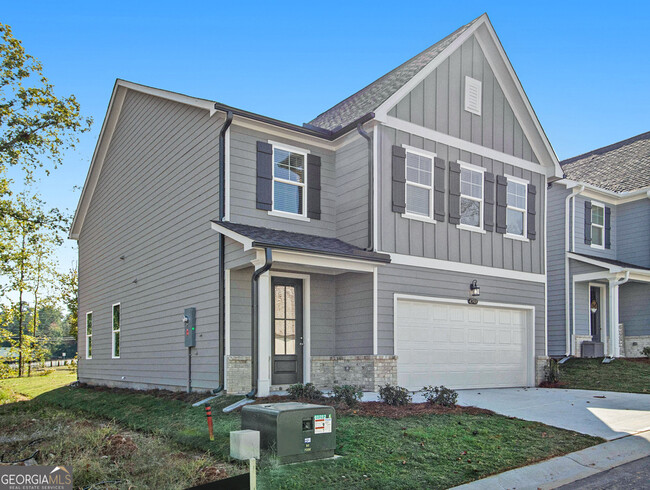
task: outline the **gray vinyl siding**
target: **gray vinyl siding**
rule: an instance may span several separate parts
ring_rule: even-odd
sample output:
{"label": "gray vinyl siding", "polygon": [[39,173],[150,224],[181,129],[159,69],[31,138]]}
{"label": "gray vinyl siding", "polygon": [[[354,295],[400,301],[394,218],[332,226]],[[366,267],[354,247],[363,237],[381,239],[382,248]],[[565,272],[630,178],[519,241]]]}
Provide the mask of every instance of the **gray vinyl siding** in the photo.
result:
{"label": "gray vinyl siding", "polygon": [[[572,334],[579,335],[589,335],[589,318],[588,314],[589,302],[589,291],[588,287],[589,281],[575,283],[575,298],[573,294],[572,278],[577,275],[599,272],[606,272],[604,268],[571,259],[569,261],[569,273],[571,278],[569,295],[571,308],[570,313],[570,322]],[[590,281],[601,283],[606,284],[606,281]],[[575,326],[573,322],[574,309],[575,311]],[[606,294],[608,294],[607,288],[606,286]]]}
{"label": "gray vinyl siding", "polygon": [[[233,125],[230,130],[230,218],[232,222],[302,233],[332,237],[336,237],[336,202],[337,198],[335,160],[334,152],[273,136],[239,126]],[[283,143],[309,151],[321,158],[321,220],[313,219],[309,222],[288,218],[268,215],[268,211],[256,209],[256,142],[271,140]]]}
{"label": "gray vinyl siding", "polygon": [[394,293],[400,293],[439,298],[464,299],[468,297],[469,283],[476,278],[481,289],[480,301],[523,305],[535,307],[535,355],[545,355],[545,317],[544,284],[515,280],[511,280],[474,274],[468,274],[398,265],[381,266],[378,271],[378,354],[393,355],[394,343],[393,329],[394,325]]}
{"label": "gray vinyl siding", "polygon": [[619,321],[624,324],[625,336],[633,336],[650,335],[650,284],[646,283],[641,283],[629,282],[619,286]]}
{"label": "gray vinyl siding", "polygon": [[[213,354],[218,351],[218,236],[210,227],[210,220],[218,218],[218,141],[219,119],[202,110],[128,90],[79,239],[79,312],[82,319],[88,311],[93,311],[93,360],[80,359],[79,380],[102,384],[125,384],[147,387],[186,388],[188,358],[180,319],[186,307],[196,307],[197,345],[193,350],[192,375],[194,388],[205,389],[219,387],[217,356]],[[120,302],[121,306],[121,359],[111,359],[111,305]],[[85,352],[85,332],[80,328],[79,352]]]}
{"label": "gray vinyl siding", "polygon": [[358,138],[336,151],[336,184],[337,200],[336,207],[337,215],[336,219],[337,237],[344,241],[360,247],[366,247],[368,242],[368,145],[366,139]]}
{"label": "gray vinyl siding", "polygon": [[650,201],[647,199],[642,199],[617,206],[617,220],[615,224],[616,234],[617,259],[622,261],[641,266],[650,267]]}
{"label": "gray vinyl siding", "polygon": [[566,248],[565,239],[565,199],[569,192],[563,185],[555,184],[548,191],[547,237],[548,257],[548,269],[547,276],[548,286],[547,290],[548,298],[548,348],[550,356],[560,356],[566,353],[566,332],[565,325],[566,321],[565,274],[565,252]]}
{"label": "gray vinyl siding", "polygon": [[256,254],[255,250],[244,251],[244,246],[228,237],[225,237],[225,269],[232,269],[250,265],[251,261],[256,258]]}
{"label": "gray vinyl siding", "polygon": [[[611,205],[597,199],[586,198],[580,195],[575,198],[575,252],[610,259],[617,259],[617,231],[618,213],[617,206]],[[597,202],[605,206],[611,208],[611,249],[602,249],[594,247],[585,243],[584,239],[585,225],[585,201],[592,201]]]}
{"label": "gray vinyl siding", "polygon": [[230,354],[236,356],[250,355],[251,349],[251,279],[253,268],[249,267],[244,269],[230,270],[230,330],[229,334]]}
{"label": "gray vinyl siding", "polygon": [[347,273],[336,277],[336,355],[373,355],[373,274]]}
{"label": "gray vinyl siding", "polygon": [[[381,159],[379,181],[379,248],[383,251],[526,272],[543,274],[545,270],[544,263],[544,198],[547,180],[544,175],[470,153],[430,140],[382,126],[380,136]],[[449,162],[458,160],[483,167],[496,175],[506,174],[525,179],[536,186],[536,225],[537,239],[527,242],[510,239],[496,232],[478,233],[460,229],[448,223]],[[432,152],[447,162],[446,180],[445,221],[434,224],[408,219],[392,211],[391,200],[391,146],[403,144]]]}
{"label": "gray vinyl siding", "polygon": [[[458,49],[408,94],[390,111],[389,115],[477,144],[536,163],[537,159],[499,84],[476,39],[473,35]],[[478,116],[464,110],[464,96],[465,76],[469,76],[482,82],[482,115]]]}

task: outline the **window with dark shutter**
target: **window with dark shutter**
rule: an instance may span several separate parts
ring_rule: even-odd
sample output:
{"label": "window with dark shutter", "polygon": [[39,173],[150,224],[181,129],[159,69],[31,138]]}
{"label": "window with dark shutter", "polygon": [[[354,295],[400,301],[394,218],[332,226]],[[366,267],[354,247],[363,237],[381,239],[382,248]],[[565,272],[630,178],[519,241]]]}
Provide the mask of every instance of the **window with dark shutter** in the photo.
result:
{"label": "window with dark shutter", "polygon": [[484,229],[487,231],[494,231],[494,216],[495,194],[495,177],[493,173],[486,172],[484,175]]}
{"label": "window with dark shutter", "polygon": [[393,212],[402,213],[406,212],[406,196],[405,192],[406,180],[406,151],[402,146],[392,145],[392,208]]}
{"label": "window with dark shutter", "polygon": [[273,148],[271,144],[261,141],[257,141],[257,160],[256,183],[256,208],[269,211],[272,209],[272,180],[273,176],[272,161]]}
{"label": "window with dark shutter", "polygon": [[536,186],[529,184],[528,187],[528,194],[527,198],[528,202],[527,217],[527,235],[528,239],[532,240],[536,240]]}
{"label": "window with dark shutter", "polygon": [[507,187],[508,181],[506,177],[499,174],[496,178],[496,232],[504,235],[507,231]]}
{"label": "window with dark shutter", "polygon": [[308,189],[307,196],[307,214],[309,218],[320,220],[321,216],[321,157],[311,154],[307,154],[307,185]]}
{"label": "window with dark shutter", "polygon": [[460,187],[461,171],[461,167],[459,163],[455,162],[449,162],[449,224],[460,224],[460,197],[461,191]]}
{"label": "window with dark shutter", "polygon": [[584,212],[584,243],[591,246],[592,240],[591,230],[592,218],[592,205],[590,201],[585,201]]}
{"label": "window with dark shutter", "polygon": [[605,249],[611,249],[611,207],[605,207]]}
{"label": "window with dark shutter", "polygon": [[446,168],[445,161],[437,156],[434,160],[434,219],[438,221],[444,222],[445,218],[445,172]]}

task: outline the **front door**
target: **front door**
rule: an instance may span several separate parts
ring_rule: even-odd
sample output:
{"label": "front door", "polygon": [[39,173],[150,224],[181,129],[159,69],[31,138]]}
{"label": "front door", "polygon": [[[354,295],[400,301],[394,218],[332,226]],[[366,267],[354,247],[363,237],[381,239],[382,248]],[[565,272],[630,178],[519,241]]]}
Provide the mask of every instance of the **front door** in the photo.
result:
{"label": "front door", "polygon": [[298,279],[278,277],[272,277],[273,315],[272,372],[272,385],[279,385],[294,384],[302,381],[303,357],[303,301],[302,297],[303,291],[302,280]]}
{"label": "front door", "polygon": [[594,342],[601,342],[601,288],[593,286],[590,286],[590,304],[589,308],[590,316],[590,332]]}

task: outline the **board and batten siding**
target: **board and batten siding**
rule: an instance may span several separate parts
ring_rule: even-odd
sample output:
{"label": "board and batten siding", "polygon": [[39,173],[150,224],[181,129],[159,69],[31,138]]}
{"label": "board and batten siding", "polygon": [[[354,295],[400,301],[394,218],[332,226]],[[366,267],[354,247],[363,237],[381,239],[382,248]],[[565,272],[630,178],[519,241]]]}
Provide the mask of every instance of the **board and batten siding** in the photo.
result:
{"label": "board and batten siding", "polygon": [[[391,116],[514,156],[536,163],[537,159],[499,84],[476,39],[473,35],[466,41],[418,85],[388,112]],[[482,112],[481,117],[464,110],[464,97],[465,75],[482,82]]]}
{"label": "board and batten siding", "polygon": [[[378,246],[381,251],[485,266],[541,274],[545,273],[544,254],[544,200],[546,185],[546,178],[543,173],[537,173],[474,154],[411,134],[382,126],[380,132],[379,199]],[[449,163],[457,160],[483,167],[496,176],[506,174],[525,179],[536,186],[536,228],[537,238],[528,242],[507,238],[502,234],[494,232],[479,233],[459,229],[454,225],[448,223],[449,209]],[[434,224],[405,218],[392,210],[391,149],[393,145],[406,145],[434,153],[446,162],[445,181],[445,221]]]}
{"label": "board and batten siding", "polygon": [[[210,221],[218,218],[218,130],[223,119],[210,117],[207,111],[129,90],[126,96],[79,239],[79,352],[85,353],[85,314],[93,310],[93,355],[91,360],[80,358],[79,375],[80,381],[101,384],[185,389],[188,376],[188,349],[184,347],[183,314],[185,308],[196,307],[197,345],[193,351],[192,370],[193,386],[199,390],[219,387],[217,355],[218,346],[218,235],[210,228]],[[121,358],[111,359],[111,308],[114,303],[121,303]]]}
{"label": "board and batten siding", "polygon": [[432,298],[441,298],[467,300],[470,283],[473,279],[477,280],[481,290],[479,304],[491,302],[535,307],[535,355],[540,356],[545,354],[545,318],[544,283],[502,279],[494,277],[397,265],[387,265],[378,268],[378,355],[392,355],[394,347],[394,293],[415,295]]}
{"label": "board and batten siding", "polygon": [[645,267],[650,267],[650,199],[642,199],[635,201],[618,205],[616,213],[617,219],[613,224],[616,234],[617,259],[621,261]]}
{"label": "board and batten siding", "polygon": [[366,247],[368,242],[368,148],[367,141],[360,137],[336,151],[336,190],[337,194],[336,213],[336,236],[343,241],[361,247]]}

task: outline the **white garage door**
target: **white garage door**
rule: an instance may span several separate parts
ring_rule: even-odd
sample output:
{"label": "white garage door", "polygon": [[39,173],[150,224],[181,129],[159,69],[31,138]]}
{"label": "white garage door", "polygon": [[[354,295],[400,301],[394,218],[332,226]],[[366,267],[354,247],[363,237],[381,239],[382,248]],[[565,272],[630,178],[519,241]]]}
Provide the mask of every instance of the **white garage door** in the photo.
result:
{"label": "white garage door", "polygon": [[444,385],[453,389],[526,386],[528,369],[526,310],[438,302],[398,300],[395,318],[396,352],[398,359],[398,384],[413,390],[429,385]]}

